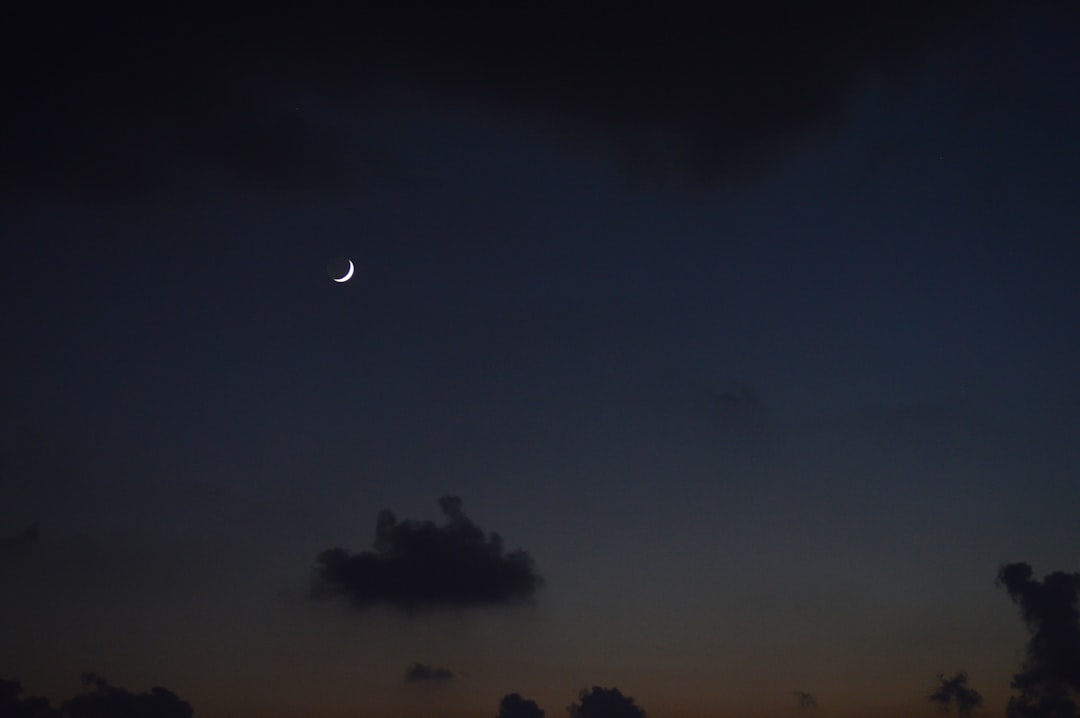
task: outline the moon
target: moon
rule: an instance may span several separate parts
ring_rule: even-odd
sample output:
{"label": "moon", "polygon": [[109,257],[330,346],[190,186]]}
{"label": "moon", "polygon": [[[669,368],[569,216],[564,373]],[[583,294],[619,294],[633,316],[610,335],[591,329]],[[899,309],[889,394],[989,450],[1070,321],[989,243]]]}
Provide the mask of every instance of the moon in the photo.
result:
{"label": "moon", "polygon": [[349,281],[353,277],[354,271],[354,265],[351,260],[347,260],[348,262],[348,268],[344,275],[340,277],[331,277],[334,282],[339,283],[344,283]]}

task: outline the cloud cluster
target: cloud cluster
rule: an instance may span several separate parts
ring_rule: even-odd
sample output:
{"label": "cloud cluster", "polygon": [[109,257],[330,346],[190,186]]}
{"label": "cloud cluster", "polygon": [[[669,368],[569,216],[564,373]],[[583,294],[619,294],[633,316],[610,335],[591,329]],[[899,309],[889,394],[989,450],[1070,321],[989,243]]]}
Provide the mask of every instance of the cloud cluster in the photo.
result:
{"label": "cloud cluster", "polygon": [[55,718],[56,713],[46,699],[38,697],[20,697],[22,693],[22,685],[17,681],[11,681],[0,678],[0,716],[7,718]]}
{"label": "cloud cluster", "polygon": [[1013,676],[1012,687],[1020,693],[1009,699],[1008,718],[1045,718],[1078,715],[1078,698],[1080,694],[1080,614],[1077,607],[1080,594],[1080,573],[1053,572],[1040,581],[1033,578],[1033,568],[1025,562],[1003,565],[998,572],[997,583],[1006,589],[1011,599],[1018,605],[1031,636],[1021,670]]}
{"label": "cloud cluster", "polygon": [[439,504],[447,520],[442,527],[429,521],[398,521],[392,511],[384,510],[378,517],[372,550],[352,553],[342,548],[331,548],[317,555],[312,597],[344,596],[357,608],[385,605],[408,612],[433,608],[463,608],[514,604],[531,600],[543,583],[531,556],[521,549],[505,552],[501,536],[495,533],[486,534],[462,513],[460,497],[442,497]]}
{"label": "cloud cluster", "polygon": [[153,4],[108,14],[92,4],[74,5],[57,14],[36,3],[20,3],[4,17],[9,36],[0,47],[0,77],[8,91],[7,131],[0,138],[0,186],[71,184],[86,189],[105,186],[139,187],[194,165],[217,166],[249,180],[297,185],[345,181],[349,174],[325,129],[315,126],[293,107],[305,93],[362,108],[373,102],[372,87],[406,85],[464,101],[494,105],[555,126],[578,139],[617,146],[626,158],[648,168],[672,163],[689,176],[707,179],[739,177],[768,163],[819,130],[842,121],[852,84],[867,73],[893,73],[926,46],[1014,1],[911,0],[902,3],[788,2],[778,3],[667,3],[663,5],[472,3],[386,3],[360,12],[314,3],[286,12],[253,13],[215,6],[213,15]]}
{"label": "cloud cluster", "polygon": [[570,718],[647,718],[644,710],[637,706],[633,698],[624,695],[616,688],[605,688],[594,686],[590,691],[582,690],[579,696],[579,702],[571,704],[567,709]]}
{"label": "cloud cluster", "polygon": [[85,673],[82,677],[86,692],[65,702],[62,707],[62,715],[66,718],[192,718],[194,711],[190,703],[182,700],[175,694],[163,687],[153,687],[149,693],[131,693],[125,689],[112,686],[104,679],[92,673]]}
{"label": "cloud cluster", "polygon": [[434,667],[424,664],[418,663],[414,663],[407,668],[405,674],[405,682],[441,682],[451,680],[456,677],[453,672],[445,668]]}

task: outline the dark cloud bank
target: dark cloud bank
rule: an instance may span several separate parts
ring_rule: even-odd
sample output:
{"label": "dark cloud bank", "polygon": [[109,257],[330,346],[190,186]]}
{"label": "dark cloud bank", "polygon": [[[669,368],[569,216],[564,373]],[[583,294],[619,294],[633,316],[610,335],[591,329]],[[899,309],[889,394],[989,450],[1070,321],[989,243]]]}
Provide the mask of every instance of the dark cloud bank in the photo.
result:
{"label": "dark cloud bank", "polygon": [[1077,607],[1080,594],[1080,573],[1053,572],[1040,581],[1033,579],[1033,568],[1025,563],[1012,563],[1000,568],[997,581],[1020,608],[1022,616],[1031,635],[1020,671],[1013,676],[1012,687],[1019,693],[1009,699],[1008,718],[1077,718],[1080,698],[1080,614]]}
{"label": "dark cloud bank", "polygon": [[[504,556],[501,540],[494,533],[487,536],[462,514],[460,498],[445,497],[439,501],[448,522],[441,527],[429,522],[398,522],[388,510],[379,515],[375,551],[352,555],[337,548],[323,553],[319,560],[322,570],[319,580],[363,605],[384,602],[400,607],[434,604],[469,605],[516,600],[535,591],[539,581],[528,555],[518,551]],[[1077,700],[1080,695],[1080,573],[1055,572],[1038,581],[1027,563],[1013,563],[1000,567],[996,580],[1018,606],[1031,635],[1023,662],[1011,685],[1019,693],[1008,700],[1007,718],[1078,718]],[[193,718],[192,706],[165,688],[155,687],[148,693],[134,693],[112,686],[96,674],[83,674],[85,691],[54,710],[45,698],[23,697],[19,682],[0,679],[0,718]],[[647,718],[644,710],[618,689],[595,686],[579,693],[578,700],[565,708],[570,718]],[[982,702],[981,695],[969,686],[966,672],[938,676],[936,689],[926,697],[945,711],[954,708],[960,718],[972,715]],[[502,697],[496,718],[545,718],[538,704],[513,692]],[[416,662],[405,671],[406,682],[447,681],[456,677],[450,670]],[[818,705],[810,692],[792,691],[800,708],[811,709]]]}
{"label": "dark cloud bank", "polygon": [[354,553],[342,548],[333,548],[322,552],[316,559],[316,574],[312,589],[312,597],[343,596],[358,608],[385,605],[408,612],[433,608],[461,608],[508,605],[526,602],[533,599],[543,582],[531,556],[521,549],[505,552],[501,536],[495,533],[486,534],[463,514],[459,497],[444,497],[438,501],[447,521],[441,526],[429,521],[398,521],[390,510],[382,511],[377,520],[373,550]]}
{"label": "dark cloud bank", "polygon": [[85,689],[83,693],[66,701],[57,709],[52,708],[48,700],[37,697],[21,697],[22,687],[19,682],[0,679],[0,717],[5,718],[192,718],[194,714],[192,706],[167,689],[155,686],[147,693],[132,693],[125,689],[112,686],[104,679],[92,673],[84,673],[82,679]]}
{"label": "dark cloud bank", "polygon": [[6,128],[0,136],[0,181],[4,187],[133,188],[164,181],[192,166],[216,166],[245,179],[296,186],[342,182],[349,176],[330,137],[295,110],[296,89],[364,111],[379,101],[374,88],[409,86],[462,101],[503,108],[560,129],[579,139],[616,147],[645,166],[675,160],[679,171],[701,179],[729,178],[753,172],[819,130],[843,119],[851,86],[867,74],[897,74],[925,49],[1018,2],[953,0],[863,3],[830,1],[809,3],[790,0],[778,3],[650,4],[581,3],[386,3],[350,10],[314,3],[280,11],[247,12],[220,6],[210,13],[196,6],[126,5],[123,12],[106,12],[93,5],[22,3],[6,13],[0,52],[0,76],[7,90]]}

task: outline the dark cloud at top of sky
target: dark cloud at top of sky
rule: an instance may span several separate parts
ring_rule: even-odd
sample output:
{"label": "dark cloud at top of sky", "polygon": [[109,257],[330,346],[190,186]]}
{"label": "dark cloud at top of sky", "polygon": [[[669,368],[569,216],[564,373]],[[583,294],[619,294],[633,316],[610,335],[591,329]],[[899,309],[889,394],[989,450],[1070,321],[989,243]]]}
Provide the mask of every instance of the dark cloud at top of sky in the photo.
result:
{"label": "dark cloud at top of sky", "polygon": [[526,699],[517,693],[512,693],[504,696],[501,700],[499,710],[496,718],[544,718],[545,713],[538,705],[535,701]]}
{"label": "dark cloud at top of sky", "polygon": [[632,697],[625,696],[616,688],[605,688],[594,686],[590,691],[582,690],[579,695],[579,702],[571,704],[567,709],[570,718],[646,718],[646,712],[637,705]]}
{"label": "dark cloud at top of sky", "polygon": [[340,148],[326,145],[332,139],[311,125],[281,93],[308,58],[319,55],[325,62],[310,64],[302,74],[311,88],[323,78],[335,77],[332,58],[318,54],[323,33],[304,34],[304,19],[203,7],[133,6],[111,11],[74,3],[45,6],[26,3],[6,16],[2,69],[9,109],[0,143],[0,186],[7,188],[74,188],[81,191],[138,192],[170,185],[194,167],[214,167],[263,184],[282,183],[293,187],[336,184],[346,179],[348,170],[336,158]]}
{"label": "dark cloud at top of sky", "polygon": [[344,595],[358,608],[382,604],[406,611],[440,607],[457,608],[514,604],[532,599],[543,583],[531,556],[523,550],[505,551],[501,537],[495,533],[486,534],[462,513],[460,497],[443,497],[438,502],[448,521],[441,527],[429,521],[398,521],[390,510],[385,510],[378,516],[373,551],[352,553],[341,548],[328,549],[318,556],[313,596]]}
{"label": "dark cloud at top of sky", "polygon": [[797,690],[792,692],[796,699],[798,707],[801,709],[813,709],[818,707],[817,702],[813,695],[807,692]]}
{"label": "dark cloud at top of sky", "polygon": [[1020,694],[1009,699],[1008,712],[1010,718],[1040,718],[1052,716],[1078,716],[1077,699],[1080,694],[1080,614],[1077,607],[1080,594],[1080,573],[1053,572],[1040,581],[1033,579],[1033,568],[1025,563],[1014,563],[1000,567],[997,580],[1020,609],[1031,636],[1021,670],[1013,676],[1012,686]]}
{"label": "dark cloud at top of sky", "polygon": [[435,667],[419,663],[415,663],[407,667],[404,678],[406,682],[437,682],[446,681],[456,678],[455,674],[451,671],[445,668]]}
{"label": "dark cloud at top of sky", "polygon": [[6,15],[1,73],[7,90],[7,125],[0,143],[0,187],[133,188],[163,183],[195,166],[216,166],[251,180],[301,186],[346,182],[351,171],[328,135],[295,109],[302,92],[362,109],[374,102],[373,87],[408,83],[454,99],[486,103],[549,122],[579,138],[614,145],[643,166],[675,162],[678,170],[701,179],[726,178],[751,173],[816,131],[843,119],[851,85],[867,73],[894,73],[926,46],[1012,2],[911,1],[877,3],[819,2],[633,5],[619,4],[393,3],[352,11],[307,4],[290,11],[249,12],[218,7],[204,14],[187,6],[127,6],[123,15],[84,4],[22,4]]}

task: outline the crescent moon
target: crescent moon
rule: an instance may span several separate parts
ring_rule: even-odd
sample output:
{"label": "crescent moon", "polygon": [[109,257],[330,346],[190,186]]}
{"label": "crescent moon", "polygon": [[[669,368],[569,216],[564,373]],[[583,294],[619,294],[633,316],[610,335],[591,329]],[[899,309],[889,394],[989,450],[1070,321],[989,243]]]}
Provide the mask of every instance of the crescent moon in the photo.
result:
{"label": "crescent moon", "polygon": [[354,273],[354,266],[352,261],[348,260],[349,264],[347,272],[343,276],[339,278],[332,278],[334,282],[340,283],[344,283],[350,280]]}

